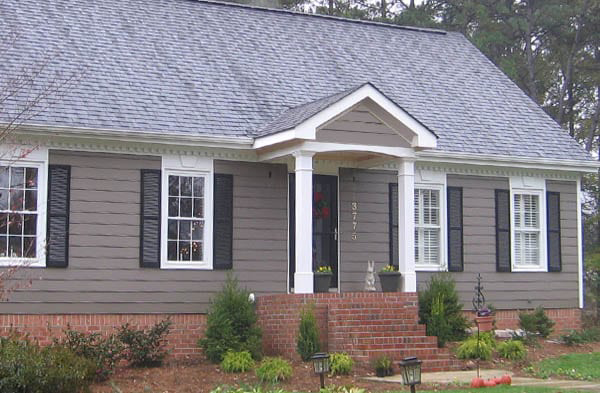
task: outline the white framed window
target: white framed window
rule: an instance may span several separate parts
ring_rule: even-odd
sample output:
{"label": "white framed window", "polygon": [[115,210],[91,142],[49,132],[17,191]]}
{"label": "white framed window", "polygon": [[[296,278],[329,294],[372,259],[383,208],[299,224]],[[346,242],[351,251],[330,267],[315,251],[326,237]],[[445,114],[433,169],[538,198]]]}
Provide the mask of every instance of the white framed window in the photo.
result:
{"label": "white framed window", "polygon": [[547,271],[547,262],[545,256],[545,193],[543,190],[513,189],[511,192],[511,215],[512,237],[512,271]]}
{"label": "white framed window", "polygon": [[161,255],[161,268],[170,269],[212,269],[212,251],[213,181],[212,162],[177,160],[163,159],[161,206],[161,236],[162,240]]}
{"label": "white framed window", "polygon": [[[22,265],[30,267],[45,267],[46,218],[46,189],[47,165],[43,162],[34,162],[21,159],[17,160],[0,161],[0,266],[13,266]],[[41,152],[34,155],[43,155],[45,152]]]}
{"label": "white framed window", "polygon": [[445,220],[444,199],[443,185],[436,186],[430,185],[425,186],[419,185],[415,185],[414,195],[415,247],[415,266],[417,270],[443,270],[445,266],[444,263],[445,248],[443,224]]}

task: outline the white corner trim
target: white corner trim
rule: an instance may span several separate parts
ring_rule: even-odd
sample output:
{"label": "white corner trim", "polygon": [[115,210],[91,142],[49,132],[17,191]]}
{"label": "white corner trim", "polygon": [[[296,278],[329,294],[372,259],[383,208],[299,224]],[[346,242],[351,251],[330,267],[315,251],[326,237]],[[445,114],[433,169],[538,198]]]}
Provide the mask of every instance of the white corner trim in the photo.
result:
{"label": "white corner trim", "polygon": [[583,245],[582,216],[581,177],[577,179],[576,211],[577,217],[577,237],[578,269],[578,286],[579,308],[583,309],[585,305],[584,300],[584,285],[583,278],[584,270],[583,249]]}
{"label": "white corner trim", "polygon": [[358,89],[314,115],[310,117],[291,129],[269,135],[256,138],[254,142],[253,147],[257,149],[296,139],[311,140],[316,140],[317,129],[333,121],[352,110],[362,102],[369,99],[386,112],[413,132],[415,137],[413,148],[435,148],[437,145],[437,138],[431,131],[400,107],[380,92],[370,84],[366,84]]}
{"label": "white corner trim", "polygon": [[36,258],[14,258],[6,257],[0,258],[0,266],[16,266],[23,265],[29,267],[46,267],[46,249],[47,235],[46,231],[47,215],[47,193],[48,187],[47,183],[48,175],[48,151],[45,147],[21,145],[16,145],[8,146],[4,145],[0,147],[0,165],[7,166],[33,167],[38,169],[37,208],[38,215],[36,225]]}
{"label": "white corner trim", "polygon": [[[214,186],[213,182],[214,170],[214,162],[211,158],[193,156],[177,155],[164,155],[162,159],[161,182],[161,221],[160,226],[161,240],[161,269],[182,269],[213,270],[213,220]],[[203,242],[204,262],[180,262],[168,261],[167,256],[168,207],[168,175],[193,176],[205,176],[204,203],[204,229]]]}

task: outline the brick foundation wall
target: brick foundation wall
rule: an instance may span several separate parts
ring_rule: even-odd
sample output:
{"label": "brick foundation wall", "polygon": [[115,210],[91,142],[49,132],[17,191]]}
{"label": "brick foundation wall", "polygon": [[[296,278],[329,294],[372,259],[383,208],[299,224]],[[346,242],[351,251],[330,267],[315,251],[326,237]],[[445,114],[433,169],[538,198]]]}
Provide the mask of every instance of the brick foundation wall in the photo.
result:
{"label": "brick foundation wall", "polygon": [[[571,308],[567,309],[544,309],[549,318],[555,322],[553,335],[557,335],[566,333],[572,330],[580,330],[582,327],[582,313],[581,309],[575,308]],[[520,312],[525,311],[529,312],[532,310],[497,310],[494,315],[495,325],[496,329],[519,329],[519,320],[518,316]],[[474,317],[474,312],[465,312],[465,314],[471,321]]]}
{"label": "brick foundation wall", "polygon": [[168,342],[167,346],[176,360],[198,359],[202,353],[197,346],[197,341],[203,334],[206,323],[206,314],[200,314],[88,314],[34,315],[10,314],[0,314],[0,335],[6,336],[12,331],[29,334],[32,339],[36,340],[42,345],[51,344],[53,337],[62,337],[62,332],[68,325],[73,330],[106,334],[111,333],[126,322],[138,328],[147,328],[164,319],[170,317],[172,322],[171,331],[167,338]]}

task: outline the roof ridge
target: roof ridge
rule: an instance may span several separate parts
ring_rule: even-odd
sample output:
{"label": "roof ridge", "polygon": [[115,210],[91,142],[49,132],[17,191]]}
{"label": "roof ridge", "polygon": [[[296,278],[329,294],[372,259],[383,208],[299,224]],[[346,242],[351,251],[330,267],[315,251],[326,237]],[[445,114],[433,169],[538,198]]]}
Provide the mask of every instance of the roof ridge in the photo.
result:
{"label": "roof ridge", "polygon": [[190,0],[196,2],[230,7],[250,9],[260,11],[279,13],[308,17],[315,17],[340,21],[350,23],[354,23],[384,27],[389,28],[434,34],[446,35],[447,31],[440,29],[429,28],[413,26],[398,25],[394,24],[367,20],[345,18],[343,17],[312,13],[308,13],[286,9],[271,8],[247,4],[234,3],[218,0]]}

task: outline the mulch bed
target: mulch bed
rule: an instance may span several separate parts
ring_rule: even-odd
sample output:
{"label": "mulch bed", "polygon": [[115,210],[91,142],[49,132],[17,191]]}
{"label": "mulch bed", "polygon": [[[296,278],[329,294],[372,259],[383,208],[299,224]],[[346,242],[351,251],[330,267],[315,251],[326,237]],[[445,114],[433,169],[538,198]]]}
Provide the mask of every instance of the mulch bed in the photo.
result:
{"label": "mulch bed", "polygon": [[[258,380],[253,372],[238,374],[225,373],[216,365],[205,362],[195,364],[185,365],[170,364],[160,368],[144,369],[123,369],[118,371],[112,380],[122,393],[198,393],[209,392],[216,387],[221,385],[236,386],[253,386],[258,384]],[[512,362],[496,357],[490,361],[480,363],[483,369],[490,368],[512,370],[516,375],[525,376],[524,368],[537,361],[547,358],[569,353],[579,353],[600,352],[600,343],[595,343],[576,346],[568,346],[550,341],[543,341],[539,348],[528,348],[527,360],[519,362]],[[326,385],[333,384],[339,386],[353,386],[364,388],[370,392],[398,391],[407,390],[400,384],[382,383],[363,380],[364,376],[374,376],[372,368],[362,367],[355,367],[352,375],[336,377],[326,379]],[[293,362],[293,377],[288,381],[279,384],[275,387],[291,392],[318,392],[318,377],[314,375],[311,364],[298,362]],[[97,384],[92,389],[92,393],[117,393],[109,383]],[[435,387],[421,386],[419,390],[433,389]],[[450,343],[450,349],[456,347],[457,343]],[[446,386],[435,386],[439,390],[444,390]],[[467,362],[463,362],[463,369],[467,369]]]}

